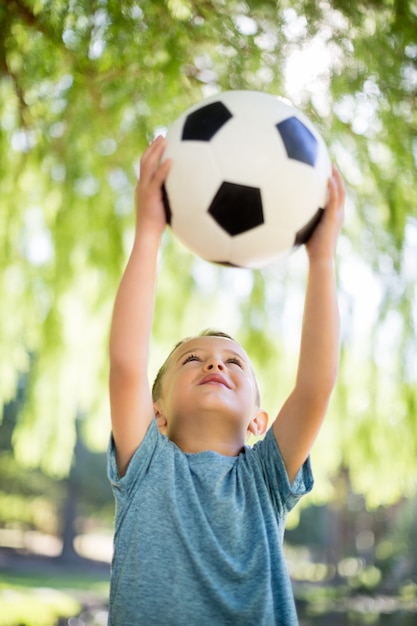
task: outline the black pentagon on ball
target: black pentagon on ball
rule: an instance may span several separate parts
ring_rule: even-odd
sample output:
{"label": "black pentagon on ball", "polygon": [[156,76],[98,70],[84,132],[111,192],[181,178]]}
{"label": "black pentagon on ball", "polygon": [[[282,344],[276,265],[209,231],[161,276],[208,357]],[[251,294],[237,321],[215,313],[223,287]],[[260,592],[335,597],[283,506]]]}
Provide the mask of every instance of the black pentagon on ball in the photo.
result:
{"label": "black pentagon on ball", "polygon": [[162,196],[163,204],[165,212],[166,221],[168,225],[171,225],[172,217],[172,213],[168,196],[165,185],[163,183],[162,188]]}
{"label": "black pentagon on ball", "polygon": [[308,128],[296,117],[293,116],[277,124],[276,126],[284,144],[288,157],[295,160],[299,161],[311,166],[315,166],[318,150],[318,143],[316,138]]}
{"label": "black pentagon on ball", "polygon": [[189,114],[185,121],[182,134],[182,140],[187,141],[210,141],[219,130],[232,118],[232,114],[222,102],[217,101],[206,105]]}
{"label": "black pentagon on ball", "polygon": [[223,182],[219,188],[208,210],[208,212],[222,229],[227,232],[230,236],[235,236],[246,232],[264,223],[264,218],[262,206],[261,192],[258,188],[227,182]]}

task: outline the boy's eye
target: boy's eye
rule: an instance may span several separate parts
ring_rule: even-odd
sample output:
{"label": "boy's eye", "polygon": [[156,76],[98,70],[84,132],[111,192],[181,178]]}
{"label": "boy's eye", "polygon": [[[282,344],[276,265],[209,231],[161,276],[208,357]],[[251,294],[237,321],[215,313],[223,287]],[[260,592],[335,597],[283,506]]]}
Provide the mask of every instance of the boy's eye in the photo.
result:
{"label": "boy's eye", "polygon": [[236,364],[238,366],[243,369],[243,364],[241,360],[235,357],[232,357],[227,360],[228,363]]}
{"label": "boy's eye", "polygon": [[184,359],[183,363],[184,365],[189,362],[194,361],[198,361],[202,360],[196,355],[194,354],[190,354]]}

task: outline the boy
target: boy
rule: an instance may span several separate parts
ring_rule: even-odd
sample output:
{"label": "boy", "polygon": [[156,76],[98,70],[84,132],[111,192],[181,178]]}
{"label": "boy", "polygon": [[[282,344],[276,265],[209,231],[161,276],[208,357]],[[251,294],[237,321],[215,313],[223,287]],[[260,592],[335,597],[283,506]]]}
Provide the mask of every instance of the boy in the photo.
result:
{"label": "boy", "polygon": [[[260,407],[256,380],[248,357],[240,345],[223,333],[210,333],[182,341],[169,356],[154,384],[152,398],[147,379],[148,351],[152,325],[158,249],[165,222],[161,188],[171,166],[168,160],[161,162],[166,142],[160,136],[148,147],[141,159],[140,179],[136,191],[136,234],[132,252],[116,297],[110,337],[110,389],[112,424],[109,471],[116,501],[115,550],[112,568],[109,626],[291,626],[297,624],[294,601],[281,547],[286,515],[302,495],[313,487],[308,455],[327,408],[338,367],[339,338],[334,263],[336,243],[343,219],[344,188],[340,175],[335,168],[329,183],[330,199],[322,220],[307,245],[309,271],[298,370],[294,389],[267,432],[268,416]],[[244,445],[249,434],[266,436],[252,448]]]}

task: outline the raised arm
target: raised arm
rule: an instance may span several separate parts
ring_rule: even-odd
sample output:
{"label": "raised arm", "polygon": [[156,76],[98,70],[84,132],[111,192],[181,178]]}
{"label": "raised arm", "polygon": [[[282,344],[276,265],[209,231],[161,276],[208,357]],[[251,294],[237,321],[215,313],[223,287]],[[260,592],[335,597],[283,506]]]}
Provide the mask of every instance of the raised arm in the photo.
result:
{"label": "raised arm", "polygon": [[309,270],[307,282],[299,359],[295,387],[279,413],[273,425],[273,431],[285,463],[288,475],[291,482],[306,459],[324,418],[332,390],[336,380],[339,358],[339,317],[337,301],[334,259],[338,235],[343,222],[345,193],[341,175],[334,167],[329,184],[329,201],[321,221],[306,247],[309,261]]}
{"label": "raised arm", "polygon": [[157,261],[160,239],[166,223],[162,200],[161,186],[169,170],[170,162],[166,161],[160,166],[160,161],[165,145],[164,139],[160,136],[147,148],[142,157],[140,167],[140,177],[136,189],[136,228],[133,248],[119,287],[115,301],[110,334],[110,397],[112,428],[116,449],[116,455],[119,474],[123,475],[134,452],[142,440],[152,418],[153,407],[148,379],[148,362],[149,344],[153,320]]}

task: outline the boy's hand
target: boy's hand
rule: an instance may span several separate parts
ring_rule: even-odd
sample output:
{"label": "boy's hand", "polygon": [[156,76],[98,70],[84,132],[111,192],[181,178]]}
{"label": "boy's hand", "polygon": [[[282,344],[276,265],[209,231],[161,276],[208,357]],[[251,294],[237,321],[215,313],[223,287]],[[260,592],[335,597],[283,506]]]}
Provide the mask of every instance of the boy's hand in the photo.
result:
{"label": "boy's hand", "polygon": [[161,234],[166,225],[166,219],[162,196],[162,186],[168,174],[172,162],[168,159],[161,164],[161,160],[166,144],[165,140],[162,136],[158,136],[148,147],[143,154],[140,161],[140,177],[136,187],[136,224],[137,230],[149,229],[154,230],[157,234]]}
{"label": "boy's hand", "polygon": [[329,180],[328,186],[329,190],[329,199],[321,220],[306,245],[306,249],[310,260],[321,258],[333,258],[339,233],[344,219],[344,211],[345,189],[341,175],[337,168],[333,166],[332,171],[332,175]]}

